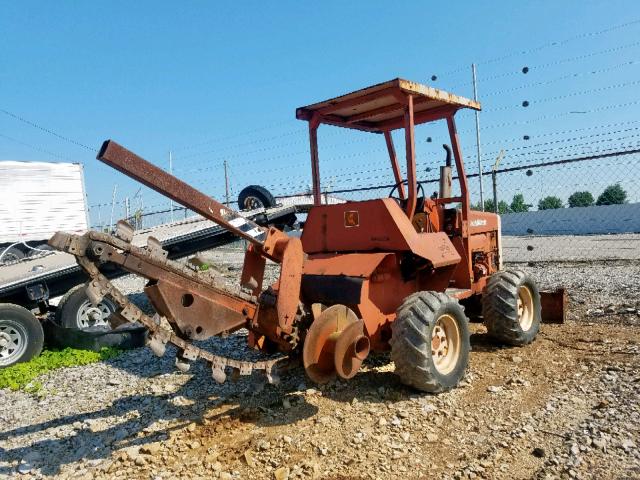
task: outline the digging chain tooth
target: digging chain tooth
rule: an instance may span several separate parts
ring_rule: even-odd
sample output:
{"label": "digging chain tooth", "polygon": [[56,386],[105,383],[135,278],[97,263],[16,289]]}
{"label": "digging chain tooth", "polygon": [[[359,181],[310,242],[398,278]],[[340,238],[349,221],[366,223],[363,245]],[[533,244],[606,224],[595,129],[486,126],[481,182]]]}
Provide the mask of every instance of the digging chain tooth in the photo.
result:
{"label": "digging chain tooth", "polygon": [[212,376],[215,381],[220,384],[224,383],[226,381],[225,364],[219,359],[217,358],[212,361]]}
{"label": "digging chain tooth", "polygon": [[157,357],[163,357],[166,352],[166,343],[161,342],[156,336],[151,336],[148,342],[148,346]]}
{"label": "digging chain tooth", "polygon": [[[166,346],[170,339],[170,335],[168,331],[159,328],[152,334],[149,337],[148,345],[153,352],[156,356],[160,357],[164,356],[166,350]],[[159,324],[159,315],[157,324]]]}
{"label": "digging chain tooth", "polygon": [[187,373],[190,369],[190,363],[181,359],[181,358],[177,356],[175,360],[175,367],[179,370],[184,373]]}
{"label": "digging chain tooth", "polygon": [[280,383],[280,377],[278,373],[276,366],[272,366],[272,368],[268,369],[266,372],[267,379],[270,385],[271,384],[276,385]]}

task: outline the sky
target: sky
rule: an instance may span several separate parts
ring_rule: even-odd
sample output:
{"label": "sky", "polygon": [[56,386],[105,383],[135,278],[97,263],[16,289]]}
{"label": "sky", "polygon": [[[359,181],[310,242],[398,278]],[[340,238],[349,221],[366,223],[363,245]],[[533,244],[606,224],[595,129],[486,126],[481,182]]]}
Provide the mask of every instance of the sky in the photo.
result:
{"label": "sky", "polygon": [[[67,161],[83,163],[92,224],[107,217],[115,185],[118,215],[127,196],[133,208],[142,207],[147,211],[165,208],[169,202],[94,159],[102,141],[110,138],[165,169],[171,152],[174,174],[212,196],[224,199],[223,161],[227,161],[233,197],[248,184],[263,184],[277,195],[298,193],[307,189],[310,181],[307,125],[295,119],[295,108],[400,76],[471,98],[471,64],[477,62],[483,171],[489,171],[501,148],[505,150],[502,166],[541,162],[639,146],[640,58],[640,5],[637,1],[435,2],[382,1],[324,2],[156,2],[1,1],[0,6],[0,160]],[[499,176],[500,199],[520,192],[534,205],[543,195],[558,195],[564,200],[575,190],[591,190],[595,197],[610,183],[621,182],[632,201],[640,201],[638,154],[598,161]],[[335,189],[391,183],[383,137],[322,126],[319,132],[321,171],[324,188]],[[443,125],[428,124],[416,128],[419,179],[433,178],[444,158],[441,144],[447,141]],[[475,125],[472,112],[460,112],[457,117],[468,173],[477,172]],[[472,200],[478,200],[479,181],[471,179]],[[484,178],[485,196],[490,194],[490,178]],[[395,142],[402,155],[401,137]]]}

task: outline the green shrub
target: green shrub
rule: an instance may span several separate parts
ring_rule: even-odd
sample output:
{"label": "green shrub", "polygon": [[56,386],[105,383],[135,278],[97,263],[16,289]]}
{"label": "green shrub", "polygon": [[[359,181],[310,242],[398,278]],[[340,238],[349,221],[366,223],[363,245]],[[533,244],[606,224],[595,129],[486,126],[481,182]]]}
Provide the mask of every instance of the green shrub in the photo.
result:
{"label": "green shrub", "polygon": [[85,365],[113,358],[122,352],[114,348],[104,348],[99,352],[95,352],[70,348],[66,348],[62,350],[49,350],[45,351],[39,356],[27,362],[17,364],[0,370],[0,389],[4,388],[8,388],[12,390],[23,390],[29,393],[35,393],[41,389],[42,385],[38,382],[33,382],[37,377],[46,372],[60,368]]}

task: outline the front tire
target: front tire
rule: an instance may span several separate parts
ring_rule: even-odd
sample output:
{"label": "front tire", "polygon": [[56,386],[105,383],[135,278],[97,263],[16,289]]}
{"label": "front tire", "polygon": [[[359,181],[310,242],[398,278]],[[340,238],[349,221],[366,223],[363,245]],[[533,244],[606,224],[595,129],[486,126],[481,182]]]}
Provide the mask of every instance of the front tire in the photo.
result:
{"label": "front tire", "polygon": [[20,306],[12,304],[0,304],[0,368],[7,367],[17,363],[27,361],[40,354],[42,350],[44,341],[44,334],[42,326],[38,319],[28,310]]}
{"label": "front tire", "polygon": [[443,293],[435,292],[417,292],[407,297],[398,310],[396,318],[392,324],[391,357],[395,364],[397,374],[403,383],[422,391],[434,393],[442,392],[455,387],[463,377],[468,364],[470,346],[468,320],[459,302]]}
{"label": "front tire", "polygon": [[541,307],[539,291],[535,282],[531,276],[519,270],[498,272],[489,278],[482,300],[482,306],[484,321],[490,337],[499,342],[515,346],[521,346],[531,343],[535,338],[540,328],[541,316]]}

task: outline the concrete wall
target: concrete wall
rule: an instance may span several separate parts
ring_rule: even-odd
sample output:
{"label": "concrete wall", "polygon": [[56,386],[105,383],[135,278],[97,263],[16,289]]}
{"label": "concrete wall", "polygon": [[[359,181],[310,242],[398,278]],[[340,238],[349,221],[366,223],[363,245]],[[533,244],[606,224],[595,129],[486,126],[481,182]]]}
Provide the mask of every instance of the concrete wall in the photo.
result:
{"label": "concrete wall", "polygon": [[618,233],[640,233],[640,202],[631,204],[567,208],[519,213],[513,213],[502,215],[502,235],[580,235]]}

